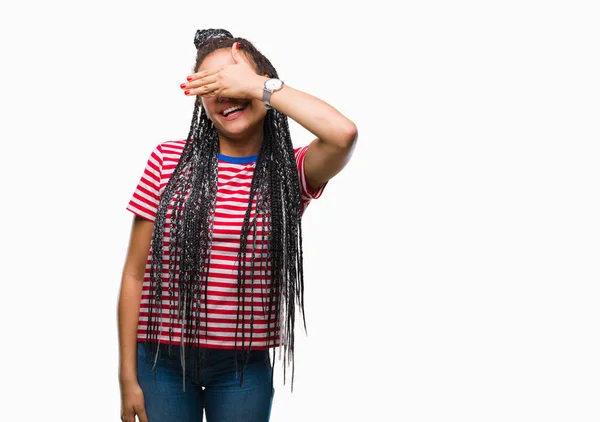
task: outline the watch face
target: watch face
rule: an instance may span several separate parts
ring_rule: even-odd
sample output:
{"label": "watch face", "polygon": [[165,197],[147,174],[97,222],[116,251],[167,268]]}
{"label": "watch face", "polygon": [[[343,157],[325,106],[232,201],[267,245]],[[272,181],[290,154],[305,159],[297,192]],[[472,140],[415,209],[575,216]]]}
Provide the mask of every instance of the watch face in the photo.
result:
{"label": "watch face", "polygon": [[282,81],[281,81],[278,79],[270,79],[265,82],[265,86],[268,90],[272,90],[271,91],[280,89],[282,85]]}

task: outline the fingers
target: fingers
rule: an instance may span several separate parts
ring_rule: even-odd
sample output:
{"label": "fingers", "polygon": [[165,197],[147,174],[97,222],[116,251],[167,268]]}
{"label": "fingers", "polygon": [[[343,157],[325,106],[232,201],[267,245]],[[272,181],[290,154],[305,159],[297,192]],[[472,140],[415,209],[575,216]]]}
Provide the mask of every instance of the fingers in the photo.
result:
{"label": "fingers", "polygon": [[182,90],[183,89],[189,90],[191,89],[200,88],[208,84],[212,84],[216,82],[218,78],[216,74],[213,75],[205,76],[186,83],[181,85]]}
{"label": "fingers", "polygon": [[240,52],[239,47],[239,43],[237,42],[232,45],[231,55],[232,54],[233,59],[236,64],[240,64],[245,66],[247,67],[251,67],[250,63],[249,63],[247,58],[242,54]]}
{"label": "fingers", "polygon": [[124,422],[135,422],[135,411],[132,409],[127,409],[129,410],[124,410],[121,415],[121,421]]}
{"label": "fingers", "polygon": [[232,49],[231,54],[232,52],[232,57],[235,63],[238,64],[241,62],[241,58],[239,54],[239,43],[237,42],[232,45]]}
{"label": "fingers", "polygon": [[146,408],[142,407],[136,411],[138,416],[139,422],[148,422],[148,420],[145,409]]}
{"label": "fingers", "polygon": [[188,89],[184,92],[189,96],[195,95],[206,96],[212,96],[219,93],[220,89],[220,85],[217,82],[205,84],[197,88],[192,89]]}
{"label": "fingers", "polygon": [[187,77],[187,81],[190,82],[203,78],[207,76],[213,75],[217,73],[222,69],[220,68],[212,68],[214,69],[209,69],[198,72],[192,74]]}
{"label": "fingers", "polygon": [[136,422],[135,419],[136,414],[137,414],[139,422],[148,422],[148,420],[144,405],[139,405],[138,407],[134,406],[131,408],[122,412],[121,419],[122,422]]}
{"label": "fingers", "polygon": [[185,90],[185,94],[189,96],[198,95],[202,96],[212,94],[211,97],[218,90],[220,86],[217,82],[218,78],[217,73],[214,74],[206,75],[183,84],[180,85],[181,89]]}

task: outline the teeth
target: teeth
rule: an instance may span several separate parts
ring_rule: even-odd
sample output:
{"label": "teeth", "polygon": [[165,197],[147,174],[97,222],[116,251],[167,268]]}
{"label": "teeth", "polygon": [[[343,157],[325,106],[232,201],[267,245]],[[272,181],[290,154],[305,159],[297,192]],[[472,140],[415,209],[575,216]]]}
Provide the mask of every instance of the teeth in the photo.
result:
{"label": "teeth", "polygon": [[225,110],[221,113],[222,115],[226,116],[232,112],[238,110],[244,109],[246,107],[244,106],[235,106],[230,108],[229,108]]}

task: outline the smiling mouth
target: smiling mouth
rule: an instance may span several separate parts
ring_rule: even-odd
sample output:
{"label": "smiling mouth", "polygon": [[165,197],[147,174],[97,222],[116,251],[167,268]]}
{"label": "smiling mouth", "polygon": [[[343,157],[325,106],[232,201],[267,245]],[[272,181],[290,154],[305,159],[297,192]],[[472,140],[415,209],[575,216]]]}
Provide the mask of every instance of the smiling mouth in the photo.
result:
{"label": "smiling mouth", "polygon": [[243,114],[244,110],[248,107],[248,104],[244,104],[243,106],[234,106],[227,109],[220,113],[219,114],[226,120],[232,120],[238,117]]}

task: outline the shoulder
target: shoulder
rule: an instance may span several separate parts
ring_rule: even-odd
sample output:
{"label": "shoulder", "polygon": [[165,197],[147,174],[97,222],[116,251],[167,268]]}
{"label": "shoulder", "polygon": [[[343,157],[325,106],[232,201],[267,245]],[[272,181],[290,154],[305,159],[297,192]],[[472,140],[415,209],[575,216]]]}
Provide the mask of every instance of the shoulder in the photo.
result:
{"label": "shoulder", "polygon": [[177,163],[179,160],[186,144],[186,140],[168,140],[160,143],[155,147],[154,151],[162,164],[168,164],[173,162]]}
{"label": "shoulder", "polygon": [[170,140],[159,143],[157,147],[163,154],[172,154],[181,155],[182,152],[186,144],[186,140],[185,139],[181,140]]}

